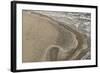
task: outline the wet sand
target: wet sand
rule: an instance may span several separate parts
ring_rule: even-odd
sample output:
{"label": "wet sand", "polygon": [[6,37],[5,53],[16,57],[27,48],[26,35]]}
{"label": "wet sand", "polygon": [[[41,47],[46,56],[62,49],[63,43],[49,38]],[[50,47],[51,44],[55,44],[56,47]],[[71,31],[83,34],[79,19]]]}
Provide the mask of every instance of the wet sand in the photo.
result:
{"label": "wet sand", "polygon": [[22,32],[23,30],[22,36],[23,40],[22,38],[22,48],[23,46],[22,53],[22,61],[25,62],[31,62],[48,61],[52,61],[69,60],[77,60],[81,59],[83,55],[85,55],[88,49],[87,49],[88,47],[86,43],[85,45],[83,44],[88,42],[84,41],[85,37],[84,35],[66,25],[65,27],[62,23],[60,23],[47,16],[37,13],[32,13],[31,15],[31,12],[23,11],[23,24],[22,29],[23,27]]}

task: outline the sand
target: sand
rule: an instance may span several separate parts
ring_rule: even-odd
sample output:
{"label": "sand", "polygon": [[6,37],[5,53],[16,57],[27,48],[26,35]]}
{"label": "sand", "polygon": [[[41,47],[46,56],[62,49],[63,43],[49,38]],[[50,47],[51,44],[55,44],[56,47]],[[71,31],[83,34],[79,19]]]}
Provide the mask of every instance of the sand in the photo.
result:
{"label": "sand", "polygon": [[[33,12],[33,13],[25,11],[23,11],[23,24],[22,26],[23,30],[22,28],[23,33],[22,34],[22,61],[25,62],[32,62],[49,61],[53,61],[68,60],[81,59],[81,57],[85,54],[88,49],[86,50],[87,46],[88,47],[86,43],[84,47],[83,44],[87,42],[83,40],[85,39],[83,38],[85,38],[83,34],[78,32],[75,30],[74,30],[68,26],[61,26],[60,23],[47,16],[37,13]],[[84,50],[85,47],[85,52]]]}

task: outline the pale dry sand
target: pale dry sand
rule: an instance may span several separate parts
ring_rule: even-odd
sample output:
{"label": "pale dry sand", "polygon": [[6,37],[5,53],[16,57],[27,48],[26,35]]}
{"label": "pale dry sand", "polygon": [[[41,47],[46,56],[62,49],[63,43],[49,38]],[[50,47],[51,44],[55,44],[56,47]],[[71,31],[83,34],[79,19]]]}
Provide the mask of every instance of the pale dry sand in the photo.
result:
{"label": "pale dry sand", "polygon": [[25,62],[33,62],[46,61],[69,60],[75,60],[73,59],[77,60],[81,59],[84,54],[87,54],[85,53],[89,50],[87,48],[88,46],[86,41],[84,41],[85,36],[81,33],[77,32],[79,31],[74,30],[68,26],[61,26],[60,23],[47,16],[37,13],[31,13],[31,11],[23,11],[23,27],[22,25],[23,30],[21,31],[23,31],[22,36],[23,40],[22,41],[22,48],[23,46],[22,53],[22,61]]}

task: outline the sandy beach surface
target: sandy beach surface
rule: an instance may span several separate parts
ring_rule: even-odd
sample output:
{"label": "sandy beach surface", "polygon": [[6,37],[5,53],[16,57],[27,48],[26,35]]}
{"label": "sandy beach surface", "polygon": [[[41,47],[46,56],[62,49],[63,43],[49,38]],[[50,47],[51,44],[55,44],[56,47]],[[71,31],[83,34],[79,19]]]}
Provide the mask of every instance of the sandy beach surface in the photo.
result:
{"label": "sandy beach surface", "polygon": [[67,26],[62,25],[64,26],[60,25],[63,23],[60,23],[49,17],[40,13],[33,12],[29,11],[23,11],[23,18],[22,33],[23,31],[22,36],[22,61],[25,62],[33,62],[48,61],[52,61],[69,60],[79,60],[86,54],[89,49],[87,49],[88,47],[87,40],[85,36],[81,33],[73,29],[66,25]]}

